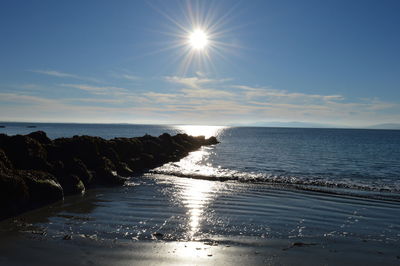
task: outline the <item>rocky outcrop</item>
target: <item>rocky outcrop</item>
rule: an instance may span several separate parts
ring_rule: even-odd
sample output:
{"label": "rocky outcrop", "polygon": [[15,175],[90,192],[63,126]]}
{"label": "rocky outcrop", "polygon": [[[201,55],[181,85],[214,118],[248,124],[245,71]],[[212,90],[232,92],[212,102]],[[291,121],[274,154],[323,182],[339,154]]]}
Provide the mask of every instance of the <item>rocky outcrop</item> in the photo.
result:
{"label": "rocky outcrop", "polygon": [[145,171],[172,161],[177,161],[204,145],[211,145],[219,143],[214,136],[206,140],[203,136],[197,137],[180,134],[173,136],[166,133],[158,137],[146,135],[142,137],[128,138],[117,138],[106,140],[99,137],[83,136],[75,136],[71,138],[61,138],[53,140],[49,139],[44,132],[39,131],[24,135],[8,136],[0,133],[0,204],[1,210],[0,219],[12,216],[24,211],[62,199],[66,195],[82,193],[87,189],[100,185],[121,185],[130,177],[136,173]]}

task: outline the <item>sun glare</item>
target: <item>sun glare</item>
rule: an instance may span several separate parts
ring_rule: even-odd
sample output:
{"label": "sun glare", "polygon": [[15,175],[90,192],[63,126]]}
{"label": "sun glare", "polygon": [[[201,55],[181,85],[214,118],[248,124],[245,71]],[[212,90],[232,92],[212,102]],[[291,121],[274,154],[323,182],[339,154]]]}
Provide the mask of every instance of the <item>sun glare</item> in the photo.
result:
{"label": "sun glare", "polygon": [[189,35],[188,40],[189,45],[194,49],[198,50],[202,50],[206,48],[209,42],[209,39],[205,31],[204,31],[200,29],[196,29]]}
{"label": "sun glare", "polygon": [[230,21],[233,17],[231,14],[236,7],[235,5],[228,9],[217,1],[204,1],[183,1],[179,8],[170,9],[168,5],[169,1],[159,1],[165,3],[153,7],[170,22],[165,24],[166,28],[159,32],[168,36],[167,43],[160,43],[160,50],[153,52],[156,53],[171,50],[176,50],[171,55],[171,65],[178,63],[178,70],[177,76],[185,76],[190,72],[214,73],[217,72],[213,61],[217,57],[224,60],[229,59],[225,57],[226,52],[233,53],[233,49],[238,47],[230,34],[233,29],[229,27]]}

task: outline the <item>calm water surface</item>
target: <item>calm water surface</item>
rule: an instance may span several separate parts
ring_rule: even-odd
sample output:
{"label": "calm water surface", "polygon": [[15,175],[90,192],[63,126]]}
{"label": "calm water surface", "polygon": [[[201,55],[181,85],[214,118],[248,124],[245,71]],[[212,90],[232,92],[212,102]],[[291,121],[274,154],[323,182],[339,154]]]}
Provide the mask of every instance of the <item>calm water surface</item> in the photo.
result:
{"label": "calm water surface", "polygon": [[[340,239],[351,239],[355,241],[370,241],[400,247],[400,226],[398,220],[400,216],[400,131],[378,130],[259,128],[240,128],[184,126],[105,125],[53,124],[35,124],[37,128],[26,128],[26,124],[7,124],[0,131],[8,134],[27,133],[33,130],[45,130],[51,138],[87,134],[106,138],[140,136],[146,134],[159,135],[164,132],[174,133],[183,132],[195,135],[217,136],[221,143],[211,147],[204,147],[178,162],[167,164],[141,176],[134,176],[124,187],[90,190],[85,197],[76,196],[68,198],[63,202],[25,215],[24,230],[45,232],[48,236],[59,238],[67,234],[89,237],[96,239],[115,239],[132,241],[156,239],[173,240],[251,241],[255,243],[269,239],[317,239],[321,242]],[[3,231],[10,226],[9,222],[2,225]],[[222,178],[225,182],[212,180]]]}

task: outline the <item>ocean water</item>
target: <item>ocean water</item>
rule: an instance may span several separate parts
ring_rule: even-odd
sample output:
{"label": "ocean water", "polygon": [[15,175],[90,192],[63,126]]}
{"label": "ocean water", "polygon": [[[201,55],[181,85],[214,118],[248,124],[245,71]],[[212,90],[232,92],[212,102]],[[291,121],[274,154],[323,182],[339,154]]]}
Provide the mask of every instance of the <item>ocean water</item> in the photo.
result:
{"label": "ocean water", "polygon": [[[221,143],[214,146],[204,147],[178,162],[169,163],[139,176],[132,177],[124,187],[95,189],[88,191],[86,195],[69,197],[65,201],[22,216],[29,226],[24,231],[41,231],[58,240],[67,234],[98,240],[103,239],[116,239],[120,241],[164,240],[169,241],[218,241],[222,243],[250,243],[260,245],[271,239],[287,239],[295,241],[311,241],[320,245],[350,240],[365,245],[364,251],[368,252],[371,243],[379,243],[381,250],[400,250],[400,131],[390,130],[264,128],[247,128],[200,126],[41,124],[1,123],[6,127],[0,129],[0,133],[15,134],[43,130],[52,138],[86,134],[107,138],[141,136],[145,134],[158,135],[167,132],[172,134],[181,133],[210,136],[215,135]],[[15,228],[16,223],[11,221],[11,228]],[[3,222],[2,228],[10,227]],[[34,124],[37,128],[26,128]],[[400,254],[392,254],[394,259]]]}
{"label": "ocean water", "polygon": [[88,135],[99,136],[104,138],[142,136],[146,134],[158,136],[165,132],[172,134],[181,133],[186,133],[194,135],[216,136],[222,143],[212,147],[205,147],[200,151],[193,153],[180,163],[171,163],[150,172],[154,173],[210,180],[214,179],[235,180],[242,182],[264,183],[306,190],[328,191],[334,193],[340,193],[369,197],[378,197],[400,199],[400,130],[325,129],[275,128],[240,127],[192,126],[181,126],[86,124],[56,124],[2,123],[6,128],[0,128],[0,133],[11,134],[27,134],[36,130],[44,130],[50,138],[69,137],[76,135]]}

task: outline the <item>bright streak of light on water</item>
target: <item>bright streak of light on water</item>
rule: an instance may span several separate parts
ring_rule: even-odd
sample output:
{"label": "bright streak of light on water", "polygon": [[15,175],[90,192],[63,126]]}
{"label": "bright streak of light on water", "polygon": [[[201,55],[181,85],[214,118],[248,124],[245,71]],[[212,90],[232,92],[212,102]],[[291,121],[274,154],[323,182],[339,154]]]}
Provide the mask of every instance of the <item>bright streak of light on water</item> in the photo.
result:
{"label": "bright streak of light on water", "polygon": [[212,136],[217,136],[222,133],[222,131],[226,129],[228,127],[220,126],[213,126],[193,125],[182,125],[180,126],[176,126],[176,130],[177,129],[189,135],[196,136],[204,136],[208,138]]}

